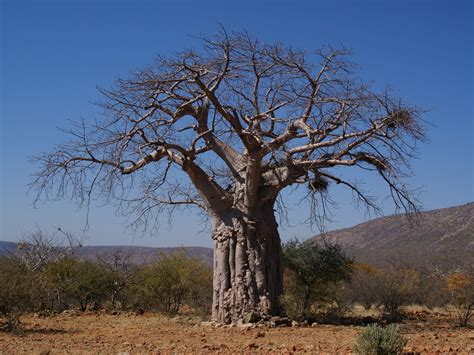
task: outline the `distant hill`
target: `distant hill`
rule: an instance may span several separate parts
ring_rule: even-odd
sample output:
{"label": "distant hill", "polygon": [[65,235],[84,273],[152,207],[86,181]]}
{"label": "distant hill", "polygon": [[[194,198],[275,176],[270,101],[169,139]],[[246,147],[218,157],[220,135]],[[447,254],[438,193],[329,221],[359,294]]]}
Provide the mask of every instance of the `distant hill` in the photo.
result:
{"label": "distant hill", "polygon": [[337,230],[313,237],[311,241],[320,241],[324,239],[330,242],[340,243],[347,252],[359,261],[379,265],[391,263],[417,266],[429,264],[442,266],[446,268],[453,268],[459,266],[474,266],[474,202],[465,205],[422,212],[416,224],[411,227],[405,216],[397,215],[380,218],[345,229]]}
{"label": "distant hill", "polygon": [[135,246],[82,246],[84,247],[74,249],[74,255],[83,259],[95,259],[101,255],[108,255],[116,253],[120,253],[124,255],[130,255],[133,263],[137,264],[141,264],[149,262],[157,258],[163,254],[165,255],[175,253],[184,250],[185,254],[190,257],[198,257],[212,267],[213,251],[211,248],[201,247],[177,247],[159,248]]}
{"label": "distant hill", "polygon": [[13,242],[1,241],[0,242],[0,255],[3,255],[11,253],[17,250],[17,244]]}
{"label": "distant hill", "polygon": [[[149,262],[157,258],[162,254],[169,254],[183,250],[187,256],[194,257],[198,257],[208,264],[212,266],[213,252],[211,248],[201,247],[178,247],[162,248],[135,246],[84,246],[74,248],[73,255],[81,259],[95,260],[100,256],[119,253],[123,255],[129,255],[133,263],[138,265]],[[11,254],[17,252],[17,243],[2,241],[0,241],[0,255]]]}

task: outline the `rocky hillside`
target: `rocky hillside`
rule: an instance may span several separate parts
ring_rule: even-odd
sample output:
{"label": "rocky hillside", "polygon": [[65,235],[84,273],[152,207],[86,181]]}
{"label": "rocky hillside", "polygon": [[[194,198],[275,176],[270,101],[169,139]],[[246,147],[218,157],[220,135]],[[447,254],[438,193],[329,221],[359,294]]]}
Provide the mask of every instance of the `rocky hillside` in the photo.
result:
{"label": "rocky hillside", "polygon": [[395,215],[372,220],[350,228],[338,230],[313,237],[312,241],[320,241],[324,239],[333,243],[340,243],[348,253],[360,261],[380,265],[391,263],[409,266],[419,266],[423,264],[438,265],[447,268],[454,268],[458,266],[474,266],[474,203],[469,203],[465,205],[422,212],[413,226],[408,223],[406,217],[399,215]]}

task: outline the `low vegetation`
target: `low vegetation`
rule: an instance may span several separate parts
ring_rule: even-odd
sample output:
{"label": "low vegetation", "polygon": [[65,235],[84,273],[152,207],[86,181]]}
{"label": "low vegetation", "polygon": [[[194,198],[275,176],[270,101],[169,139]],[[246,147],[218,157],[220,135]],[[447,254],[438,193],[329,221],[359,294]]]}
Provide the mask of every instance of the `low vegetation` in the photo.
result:
{"label": "low vegetation", "polygon": [[286,268],[285,277],[285,291],[280,301],[291,318],[302,320],[314,318],[321,309],[326,310],[326,314],[339,313],[344,308],[345,302],[340,296],[344,283],[349,281],[353,266],[353,260],[346,255],[338,245],[331,245],[307,244],[294,240],[287,243],[283,248],[284,264]]}
{"label": "low vegetation", "polygon": [[32,264],[24,254],[0,257],[0,315],[4,320],[0,329],[10,331],[21,329],[19,318],[23,313],[34,312],[50,313],[76,309],[82,311],[97,309],[124,309],[140,311],[157,311],[169,314],[177,314],[185,304],[189,312],[202,314],[210,308],[212,301],[212,269],[198,258],[187,257],[183,251],[168,255],[161,255],[154,262],[140,266],[133,265],[128,257],[118,254],[111,257],[100,256],[94,261],[77,259],[67,254],[60,258],[45,261],[41,268],[37,263]]}
{"label": "low vegetation", "polygon": [[[19,318],[22,314],[30,312],[53,313],[73,309],[83,311],[94,309],[148,311],[172,315],[184,312],[204,316],[208,315],[212,302],[212,268],[198,258],[188,257],[183,250],[172,254],[160,255],[153,261],[142,265],[133,264],[131,256],[119,253],[108,255],[98,255],[93,261],[76,258],[72,252],[61,252],[43,237],[34,239],[41,242],[41,247],[30,248],[28,244],[21,244],[22,250],[14,255],[0,257],[0,315],[3,320],[1,330],[13,331],[21,328]],[[351,311],[354,305],[361,305],[376,315],[368,322],[387,323],[403,320],[405,307],[416,304],[431,307],[443,307],[452,311],[454,324],[464,327],[469,326],[474,314],[474,279],[472,270],[444,272],[438,270],[398,268],[394,266],[382,268],[356,262],[345,254],[339,245],[307,244],[294,240],[283,246],[285,273],[284,280],[285,290],[280,300],[281,309],[290,319],[300,322],[322,322],[336,324],[355,321]],[[370,328],[374,335],[382,330]],[[55,254],[50,257],[48,250]]]}
{"label": "low vegetation", "polygon": [[135,275],[128,290],[130,294],[129,300],[133,300],[133,305],[135,308],[156,310],[168,314],[175,314],[179,312],[184,305],[188,305],[200,313],[208,311],[212,303],[212,270],[199,259],[187,257],[183,251],[169,255],[163,255],[156,261],[137,270]]}
{"label": "low vegetation", "polygon": [[400,333],[398,326],[394,325],[390,325],[385,328],[375,324],[373,324],[366,327],[357,340],[355,351],[357,354],[370,355],[400,354],[402,351],[407,341]]}

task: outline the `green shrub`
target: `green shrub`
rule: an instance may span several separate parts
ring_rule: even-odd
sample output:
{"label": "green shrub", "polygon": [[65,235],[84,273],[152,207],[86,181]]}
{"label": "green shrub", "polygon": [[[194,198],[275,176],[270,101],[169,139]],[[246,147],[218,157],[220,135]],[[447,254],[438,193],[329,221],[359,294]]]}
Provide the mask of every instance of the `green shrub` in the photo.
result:
{"label": "green shrub", "polygon": [[407,340],[403,338],[399,331],[399,327],[395,325],[390,325],[385,328],[375,324],[367,326],[358,338],[356,343],[355,352],[359,354],[370,355],[383,355],[400,354],[407,341]]}
{"label": "green shrub", "polygon": [[185,304],[193,308],[197,311],[210,310],[212,299],[212,272],[211,268],[203,263],[200,259],[187,257],[184,250],[170,255],[161,255],[159,259],[151,264],[143,267],[135,274],[132,285],[129,290],[131,296],[134,300],[134,306],[144,309],[151,309],[160,311],[169,314],[173,314],[178,313],[182,306]]}
{"label": "green shrub", "polygon": [[89,261],[82,261],[70,258],[65,258],[55,262],[49,263],[45,271],[45,277],[48,284],[56,293],[59,301],[65,308],[69,308],[72,304],[77,304],[83,312],[90,306],[98,307],[106,300],[111,297],[113,290],[113,285],[114,279],[112,273],[96,263]]}
{"label": "green shrub", "polygon": [[339,245],[330,245],[308,244],[293,240],[283,246],[283,254],[285,270],[284,281],[284,293],[280,300],[289,317],[296,319],[306,319],[314,315],[314,308],[321,310],[327,309],[331,311],[337,310],[336,313],[343,309],[339,294],[344,282],[350,280],[353,264],[352,258],[347,257]]}
{"label": "green shrub", "polygon": [[6,319],[0,326],[0,330],[9,331],[14,331],[20,328],[19,316],[23,313],[36,310],[42,302],[45,293],[43,290],[38,273],[34,272],[28,268],[27,264],[23,262],[20,258],[11,256],[0,257],[0,315]]}

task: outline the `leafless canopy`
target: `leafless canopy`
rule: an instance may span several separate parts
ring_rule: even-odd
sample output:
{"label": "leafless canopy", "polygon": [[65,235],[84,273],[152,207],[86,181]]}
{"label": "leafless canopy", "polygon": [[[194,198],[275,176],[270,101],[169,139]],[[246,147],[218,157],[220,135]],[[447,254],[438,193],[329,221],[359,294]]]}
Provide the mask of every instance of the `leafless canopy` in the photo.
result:
{"label": "leafless canopy", "polygon": [[308,196],[317,199],[330,183],[341,184],[352,190],[357,198],[368,206],[376,208],[374,201],[345,176],[345,169],[351,166],[373,171],[387,184],[396,206],[408,212],[417,208],[403,180],[409,170],[408,161],[413,155],[416,142],[424,137],[417,110],[407,106],[387,93],[375,93],[355,77],[346,51],[327,48],[314,52],[298,50],[278,44],[264,44],[245,34],[227,34],[223,31],[214,37],[201,39],[202,46],[199,51],[189,50],[170,58],[157,58],[153,64],[132,74],[130,78],[118,80],[110,91],[101,88],[103,116],[91,123],[82,122],[68,132],[72,138],[68,143],[56,147],[53,152],[35,158],[41,165],[34,182],[39,197],[51,198],[68,196],[83,203],[98,195],[117,202],[123,212],[135,214],[139,223],[147,222],[165,207],[193,204],[212,212],[233,208],[249,213],[266,201],[275,201],[280,191],[289,185],[302,184],[308,186]]}

